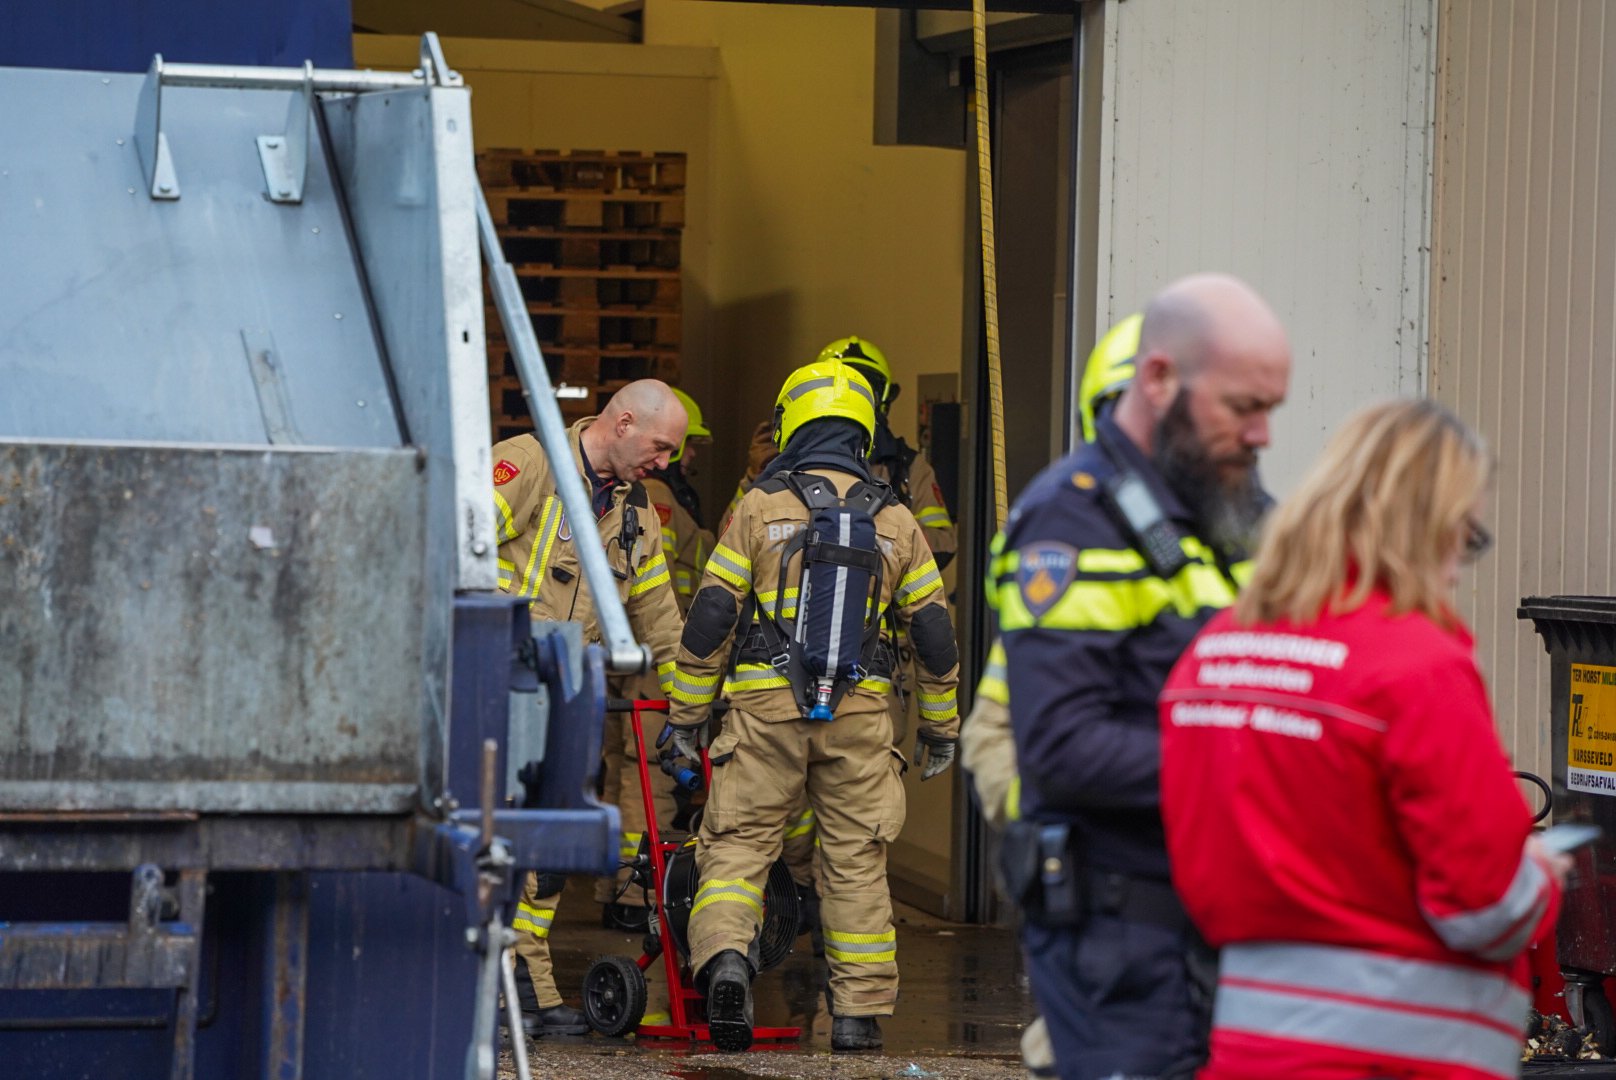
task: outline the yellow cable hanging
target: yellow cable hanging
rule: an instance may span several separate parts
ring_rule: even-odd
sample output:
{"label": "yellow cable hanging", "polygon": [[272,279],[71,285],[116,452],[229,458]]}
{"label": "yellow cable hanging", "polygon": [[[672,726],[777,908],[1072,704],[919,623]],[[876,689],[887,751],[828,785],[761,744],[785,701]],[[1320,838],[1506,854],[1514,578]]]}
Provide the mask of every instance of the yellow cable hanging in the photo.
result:
{"label": "yellow cable hanging", "polygon": [[1006,474],[1002,372],[1000,355],[993,206],[992,167],[988,107],[986,11],[985,0],[972,0],[974,71],[974,107],[977,142],[985,331],[987,347],[991,438],[996,529],[1003,530],[1008,514],[1008,495]]}

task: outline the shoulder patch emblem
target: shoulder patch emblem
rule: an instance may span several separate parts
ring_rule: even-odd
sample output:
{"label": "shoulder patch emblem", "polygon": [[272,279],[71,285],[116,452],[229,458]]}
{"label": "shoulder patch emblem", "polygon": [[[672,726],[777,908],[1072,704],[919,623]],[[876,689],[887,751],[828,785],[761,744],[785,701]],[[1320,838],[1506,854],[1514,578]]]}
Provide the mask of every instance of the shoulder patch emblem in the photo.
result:
{"label": "shoulder patch emblem", "polygon": [[1020,551],[1017,573],[1017,581],[1024,604],[1033,618],[1041,618],[1064,595],[1076,572],[1078,552],[1070,546],[1056,541],[1029,545]]}
{"label": "shoulder patch emblem", "polygon": [[495,486],[502,486],[520,475],[520,469],[512,463],[506,459],[500,459],[493,468],[493,477]]}
{"label": "shoulder patch emblem", "polygon": [[671,506],[660,504],[655,504],[655,508],[661,521],[661,524],[665,526],[670,524],[672,515],[672,511]]}
{"label": "shoulder patch emblem", "polygon": [[1078,471],[1072,475],[1071,480],[1074,486],[1081,490],[1093,490],[1096,486],[1096,479],[1090,474],[1083,471]]}

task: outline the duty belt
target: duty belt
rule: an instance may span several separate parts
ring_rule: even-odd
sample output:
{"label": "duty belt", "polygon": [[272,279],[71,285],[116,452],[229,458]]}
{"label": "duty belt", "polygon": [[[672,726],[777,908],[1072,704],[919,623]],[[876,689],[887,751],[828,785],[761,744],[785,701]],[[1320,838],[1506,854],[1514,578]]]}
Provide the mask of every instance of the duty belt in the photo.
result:
{"label": "duty belt", "polygon": [[1112,872],[1090,870],[1086,875],[1088,905],[1092,914],[1100,914],[1128,921],[1148,923],[1174,931],[1188,930],[1191,923],[1175,891],[1169,882]]}

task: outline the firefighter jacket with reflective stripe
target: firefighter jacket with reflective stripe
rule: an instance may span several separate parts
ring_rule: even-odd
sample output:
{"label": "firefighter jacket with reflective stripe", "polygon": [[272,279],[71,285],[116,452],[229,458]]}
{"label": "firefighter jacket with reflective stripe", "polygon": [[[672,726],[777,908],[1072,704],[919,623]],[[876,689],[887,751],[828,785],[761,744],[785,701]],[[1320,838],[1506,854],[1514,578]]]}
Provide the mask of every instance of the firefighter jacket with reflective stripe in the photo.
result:
{"label": "firefighter jacket with reflective stripe", "polygon": [[1018,817],[1020,784],[1016,769],[1016,758],[1008,704],[1005,659],[1002,643],[995,640],[990,650],[972,709],[962,723],[960,744],[961,764],[969,773],[984,817],[990,826],[997,828]]}
{"label": "firefighter jacket with reflective stripe", "polygon": [[[945,567],[958,551],[957,530],[950,516],[933,468],[924,453],[917,453],[908,470],[907,483],[903,489],[893,488],[901,503],[909,509],[922,529],[927,545],[940,567]],[[742,498],[755,485],[756,475],[750,473],[742,477],[726,510],[724,524],[726,528]],[[892,478],[886,463],[871,461],[870,471],[873,478],[891,484]]]}
{"label": "firefighter jacket with reflective stripe", "polygon": [[[563,511],[549,462],[535,436],[522,435],[496,444],[492,450],[500,590],[531,598],[535,618],[581,623],[586,641],[601,641],[601,633],[588,585],[583,581],[571,525]],[[668,691],[682,622],[673,591],[672,576],[664,552],[657,514],[639,486],[625,482],[614,486],[608,511],[598,520],[598,541],[604,544],[634,634],[651,649],[664,692]],[[572,425],[568,433],[574,459],[571,464],[589,486],[579,445],[580,433],[595,420],[589,417]],[[631,507],[638,524],[629,536],[625,525]]]}
{"label": "firefighter jacket with reflective stripe", "polygon": [[[957,532],[949,514],[934,470],[925,454],[917,452],[908,469],[907,482],[902,488],[894,488],[901,502],[908,507],[923,530],[927,544],[940,566],[946,566],[958,550]],[[871,461],[872,477],[891,484],[893,479],[885,462]]]}
{"label": "firefighter jacket with reflective stripe", "polygon": [[[1468,632],[1439,625],[1420,613],[1392,615],[1387,596],[1376,593],[1362,608],[1300,624],[1238,625],[1227,612],[1212,620],[1185,652],[1160,699],[1163,805],[1174,878],[1188,912],[1211,944],[1225,947],[1213,1060],[1221,1076],[1281,1076],[1262,1062],[1275,1041],[1289,1044],[1290,1075],[1310,1076],[1319,1062],[1348,1062],[1362,1075],[1514,1076],[1528,1001],[1524,948],[1553,928],[1559,892],[1546,868],[1524,850],[1531,817],[1499,740]],[[1428,1064],[1412,1072],[1391,1066],[1405,1059]]]}
{"label": "firefighter jacket with reflective stripe", "polygon": [[1169,873],[1159,810],[1157,696],[1179,654],[1208,618],[1235,600],[1237,585],[1249,569],[1241,553],[1218,554],[1194,536],[1195,524],[1142,452],[1109,420],[1111,441],[1180,531],[1188,564],[1168,581],[1152,573],[1106,503],[1105,485],[1119,469],[1098,445],[1088,444],[1041,472],[1016,503],[1003,535],[995,539],[990,592],[1006,654],[1013,727],[1021,778],[1020,808],[1025,819],[1070,824],[1088,868],[1168,880]]}
{"label": "firefighter jacket with reflective stripe", "polygon": [[[797,618],[799,556],[782,569],[782,549],[810,520],[811,513],[793,491],[764,487],[747,492],[708,560],[698,596],[690,612],[680,650],[672,697],[674,724],[693,725],[706,721],[710,704],[721,693],[751,714],[769,722],[803,718],[787,678],[763,657],[742,648],[732,669],[733,638],[739,629],[743,644],[757,638],[753,625],[736,628],[748,594],[756,606],[790,620]],[[911,513],[899,505],[886,505],[874,517],[883,566],[877,618],[890,611],[916,644],[917,691],[923,724],[937,737],[957,737],[959,725],[956,697],[958,662],[939,570]],[[843,696],[836,710],[837,720],[885,711],[891,686],[891,671],[873,670]],[[815,468],[845,495],[857,478],[845,473]],[[881,656],[892,656],[883,618]]]}
{"label": "firefighter jacket with reflective stripe", "polygon": [[649,476],[642,484],[657,516],[664,555],[670,569],[675,594],[681,615],[687,612],[701,578],[702,570],[715,542],[711,532],[700,528],[688,510],[678,502],[671,488],[662,480]]}

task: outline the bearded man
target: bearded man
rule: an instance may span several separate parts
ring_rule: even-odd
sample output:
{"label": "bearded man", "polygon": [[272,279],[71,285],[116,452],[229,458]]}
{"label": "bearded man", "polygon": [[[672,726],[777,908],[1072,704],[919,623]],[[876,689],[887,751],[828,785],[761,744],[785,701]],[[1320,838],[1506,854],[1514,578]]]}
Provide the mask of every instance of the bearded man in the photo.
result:
{"label": "bearded man", "polygon": [[1174,282],[1154,298],[1145,311],[1133,378],[1115,407],[1096,423],[1097,438],[1041,473],[1020,497],[996,546],[990,586],[1003,645],[1020,782],[1020,821],[1011,824],[1002,846],[1004,879],[1024,911],[1023,937],[1035,996],[1048,1026],[1062,1079],[1190,1077],[1205,1056],[1215,961],[1199,940],[1171,886],[1159,801],[1159,745],[1156,698],[1170,670],[1202,624],[1234,600],[1266,498],[1256,476],[1257,455],[1269,442],[1270,415],[1286,397],[1291,361],[1286,335],[1274,313],[1250,287],[1226,275],[1201,274]]}

